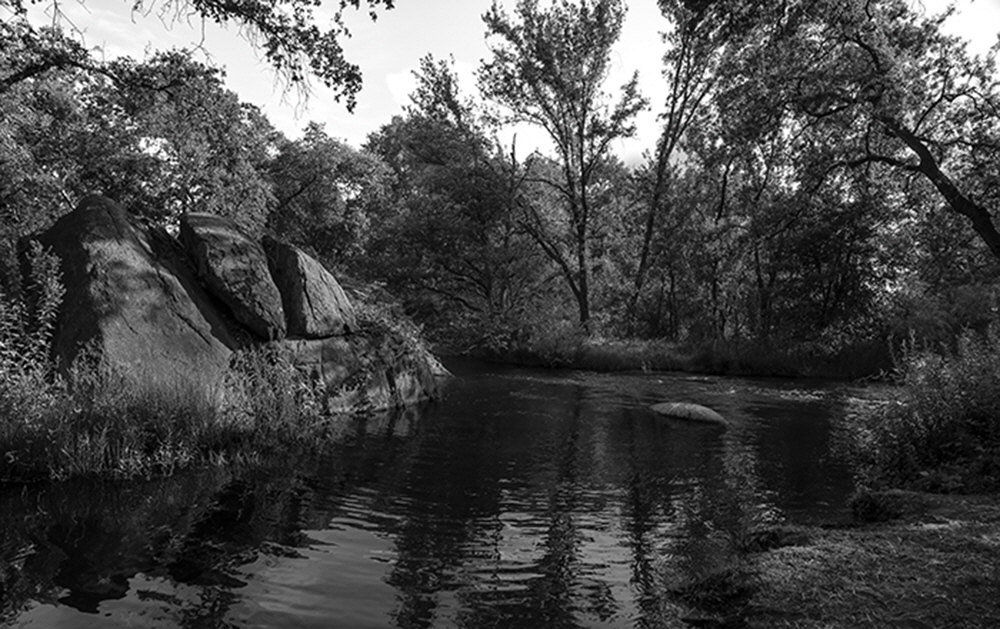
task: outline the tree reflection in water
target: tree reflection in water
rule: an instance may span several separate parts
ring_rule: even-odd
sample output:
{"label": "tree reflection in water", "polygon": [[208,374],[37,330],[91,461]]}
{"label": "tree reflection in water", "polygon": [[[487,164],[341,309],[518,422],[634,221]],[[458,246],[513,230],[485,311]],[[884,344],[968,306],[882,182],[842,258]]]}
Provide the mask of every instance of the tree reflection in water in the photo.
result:
{"label": "tree reflection in water", "polygon": [[[87,619],[141,616],[162,627],[280,626],[517,627],[674,626],[684,609],[666,593],[673,583],[690,580],[731,560],[733,545],[748,527],[809,510],[809,493],[792,475],[823,480],[812,494],[822,510],[850,492],[850,474],[826,450],[832,409],[774,400],[774,393],[754,384],[752,396],[722,396],[716,383],[673,383],[679,396],[696,394],[724,405],[735,426],[728,433],[713,427],[659,421],[646,407],[664,397],[663,379],[500,369],[472,373],[452,384],[446,400],[428,411],[348,420],[341,438],[316,457],[285,456],[260,469],[203,470],[161,480],[130,483],[74,483],[0,491],[0,620],[100,627]],[[775,443],[786,436],[795,440],[795,449]]]}

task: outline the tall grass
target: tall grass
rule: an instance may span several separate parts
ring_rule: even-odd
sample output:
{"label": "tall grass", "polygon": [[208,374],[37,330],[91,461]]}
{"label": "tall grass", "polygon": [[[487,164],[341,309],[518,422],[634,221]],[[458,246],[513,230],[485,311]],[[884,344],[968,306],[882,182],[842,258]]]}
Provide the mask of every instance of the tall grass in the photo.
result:
{"label": "tall grass", "polygon": [[125,476],[164,474],[195,464],[260,458],[294,445],[312,442],[326,429],[329,418],[322,413],[321,396],[277,353],[262,347],[237,353],[219,391],[207,393],[185,379],[144,383],[131,376],[127,378],[97,361],[78,360],[68,381],[34,368],[20,376],[6,377],[0,385],[0,480],[28,480],[92,475]]}
{"label": "tall grass", "polygon": [[874,485],[898,486],[931,491],[974,492],[1000,489],[1000,329],[992,327],[984,333],[969,331],[961,335],[955,348],[935,351],[910,344],[899,359],[899,379],[905,393],[899,402],[890,404],[862,419],[854,428],[853,443],[867,482]]}

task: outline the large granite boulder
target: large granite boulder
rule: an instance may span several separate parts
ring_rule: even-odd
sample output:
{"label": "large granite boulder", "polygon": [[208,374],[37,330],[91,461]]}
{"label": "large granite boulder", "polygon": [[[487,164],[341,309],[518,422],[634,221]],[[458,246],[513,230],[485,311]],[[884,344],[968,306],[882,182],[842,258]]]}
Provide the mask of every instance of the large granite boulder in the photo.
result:
{"label": "large granite boulder", "polygon": [[264,245],[271,267],[272,276],[281,296],[289,336],[314,339],[341,335],[357,329],[354,309],[337,280],[320,263],[297,248],[270,238],[265,238]]}
{"label": "large granite boulder", "polygon": [[271,276],[265,252],[259,243],[246,236],[232,221],[215,215],[200,213],[189,213],[182,217],[180,223],[180,238],[196,266],[198,274],[211,293],[220,299],[231,311],[235,319],[260,338],[269,340],[283,338],[287,332],[281,296]]}
{"label": "large granite boulder", "polygon": [[231,351],[238,345],[224,322],[164,232],[160,237],[137,228],[119,206],[105,197],[93,196],[83,199],[76,209],[39,236],[40,243],[61,258],[62,280],[66,290],[54,335],[53,354],[66,369],[85,347],[92,347],[109,367],[138,384],[207,391],[216,384],[228,365]]}

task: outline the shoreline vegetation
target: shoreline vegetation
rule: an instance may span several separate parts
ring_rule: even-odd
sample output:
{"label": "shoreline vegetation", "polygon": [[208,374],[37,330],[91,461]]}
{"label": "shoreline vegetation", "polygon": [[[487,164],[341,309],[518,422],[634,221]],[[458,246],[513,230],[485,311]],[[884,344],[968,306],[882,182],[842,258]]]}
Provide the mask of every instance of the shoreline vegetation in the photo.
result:
{"label": "shoreline vegetation", "polygon": [[695,345],[655,340],[586,339],[581,338],[498,351],[486,349],[468,352],[470,356],[484,361],[550,368],[565,368],[609,372],[619,371],[676,372],[733,376],[805,378],[870,381],[888,378],[893,367],[889,341],[868,341],[837,351],[829,351],[807,344],[783,347],[752,342],[709,342]]}

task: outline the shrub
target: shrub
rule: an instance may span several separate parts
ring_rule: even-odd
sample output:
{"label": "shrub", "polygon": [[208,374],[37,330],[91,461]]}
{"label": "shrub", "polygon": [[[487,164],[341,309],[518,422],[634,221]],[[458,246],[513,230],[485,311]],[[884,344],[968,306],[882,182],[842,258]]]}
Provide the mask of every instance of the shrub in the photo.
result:
{"label": "shrub", "polygon": [[40,368],[44,371],[50,367],[47,357],[60,305],[65,292],[59,272],[59,259],[49,252],[44,251],[38,241],[30,241],[25,252],[26,271],[24,285],[19,293],[9,293],[0,289],[0,370],[0,378],[17,377],[19,373]]}
{"label": "shrub", "polygon": [[853,431],[853,442],[864,473],[870,482],[937,491],[981,491],[1000,487],[1000,331],[993,326],[984,333],[969,331],[961,335],[954,350],[917,350],[912,343],[900,357],[899,374],[905,394],[901,401],[889,404],[862,420]]}

